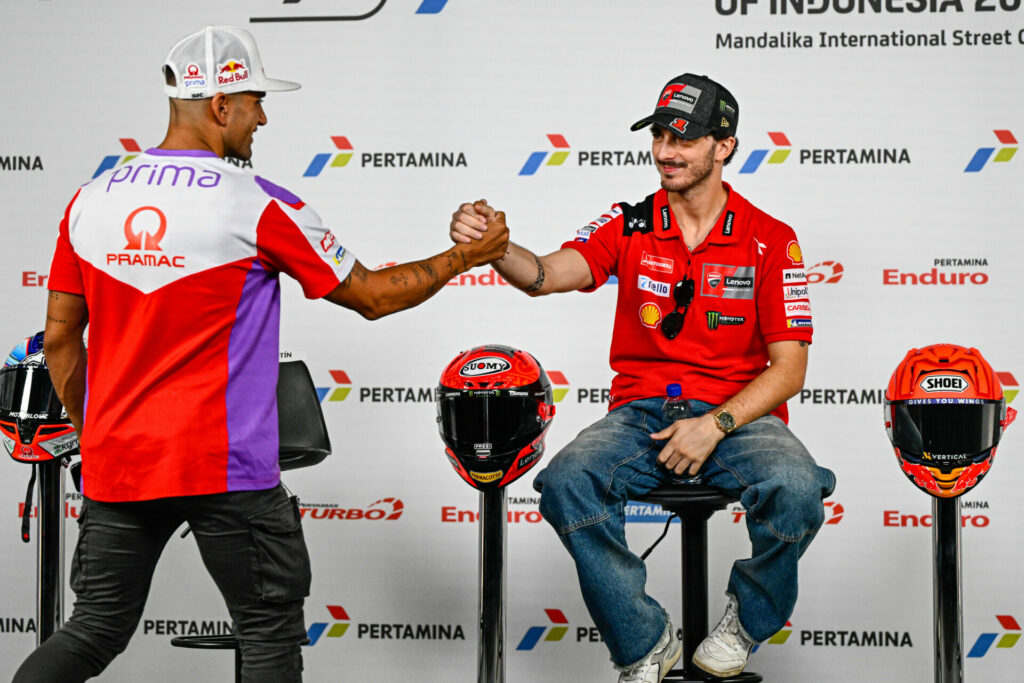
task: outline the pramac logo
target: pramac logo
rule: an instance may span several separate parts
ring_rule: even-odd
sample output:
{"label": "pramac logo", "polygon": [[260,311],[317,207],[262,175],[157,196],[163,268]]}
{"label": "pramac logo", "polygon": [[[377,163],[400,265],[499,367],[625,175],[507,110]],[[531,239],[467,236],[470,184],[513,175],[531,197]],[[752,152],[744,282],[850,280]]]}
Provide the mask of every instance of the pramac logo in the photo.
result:
{"label": "pramac logo", "polygon": [[[127,217],[124,227],[125,235],[129,243],[123,249],[161,250],[159,244],[166,232],[167,220],[165,215],[159,208],[152,206],[144,206],[135,210]],[[156,232],[152,234],[143,230],[135,230],[134,221],[139,214],[146,211],[155,213],[158,218],[159,222]]]}
{"label": "pramac logo", "polygon": [[[129,252],[150,251],[163,252],[160,243],[167,232],[167,218],[162,210],[154,206],[144,206],[136,209],[127,216],[124,226],[124,233],[127,243],[122,249]],[[164,267],[185,268],[185,256],[168,256],[164,254],[141,253],[125,253],[108,253],[106,259],[107,265]]]}
{"label": "pramac logo", "polygon": [[467,362],[459,371],[460,376],[467,377],[477,377],[487,375],[495,374],[509,370],[512,365],[506,360],[499,357],[481,357]]}

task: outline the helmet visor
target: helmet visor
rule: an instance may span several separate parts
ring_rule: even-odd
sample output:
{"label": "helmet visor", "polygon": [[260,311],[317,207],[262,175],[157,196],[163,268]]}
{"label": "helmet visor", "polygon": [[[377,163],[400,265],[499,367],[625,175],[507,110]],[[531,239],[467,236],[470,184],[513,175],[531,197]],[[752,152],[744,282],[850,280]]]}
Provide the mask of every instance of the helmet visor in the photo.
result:
{"label": "helmet visor", "polygon": [[24,419],[45,421],[62,419],[64,413],[62,405],[54,389],[47,369],[36,365],[17,365],[0,368],[0,416],[13,420]]}
{"label": "helmet visor", "polygon": [[940,467],[963,467],[980,455],[985,455],[997,444],[1001,435],[1001,422],[1004,402],[981,402],[973,403],[944,404],[895,402],[890,405],[893,443],[906,456],[919,463]]}
{"label": "helmet visor", "polygon": [[521,446],[520,441],[527,441],[542,428],[536,405],[536,400],[526,396],[490,395],[469,395],[459,393],[442,397],[439,403],[440,425],[442,433],[456,451],[463,452],[484,449],[502,452]]}

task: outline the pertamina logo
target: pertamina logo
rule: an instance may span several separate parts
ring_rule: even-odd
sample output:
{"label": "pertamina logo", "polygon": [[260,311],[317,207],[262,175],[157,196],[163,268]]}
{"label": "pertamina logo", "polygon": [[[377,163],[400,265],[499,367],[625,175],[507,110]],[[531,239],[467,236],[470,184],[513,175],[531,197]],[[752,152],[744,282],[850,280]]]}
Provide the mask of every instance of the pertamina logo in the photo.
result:
{"label": "pertamina logo", "polygon": [[[385,623],[355,622],[357,639],[382,640],[466,640],[462,624],[413,623],[405,623],[394,621]],[[326,638],[342,638],[353,624],[347,611],[341,605],[326,605],[327,609],[334,621],[333,623],[323,622],[316,622],[310,625],[307,634],[309,647],[315,646],[326,634]]]}
{"label": "pertamina logo", "polygon": [[548,377],[553,386],[552,390],[553,396],[553,401],[556,403],[561,402],[569,391],[570,387],[567,378],[561,371],[553,370],[547,372]]}
{"label": "pertamina logo", "polygon": [[998,129],[993,131],[999,142],[1005,145],[997,153],[994,147],[984,147],[977,149],[964,170],[965,173],[975,173],[981,171],[990,159],[994,162],[1009,162],[1014,156],[1017,150],[1018,142],[1010,130]]}
{"label": "pertamina logo", "polygon": [[904,272],[895,268],[887,268],[882,271],[882,284],[894,286],[921,285],[953,285],[957,286],[972,285],[983,285],[989,282],[989,276],[983,269],[989,266],[987,258],[934,258],[931,270],[921,272]]}
{"label": "pertamina logo", "polygon": [[545,612],[551,625],[547,626],[533,626],[529,628],[517,646],[516,650],[527,651],[532,650],[542,638],[546,642],[558,642],[562,640],[567,632],[569,621],[561,610],[545,608]]}
{"label": "pertamina logo", "polygon": [[1014,647],[1021,637],[1021,627],[1017,620],[1012,615],[996,615],[997,620],[1005,633],[981,633],[966,656],[972,658],[984,657],[993,645],[998,649],[1008,649]]}
{"label": "pertamina logo", "polygon": [[[385,168],[421,168],[468,167],[464,152],[448,151],[369,151],[359,153],[360,167]],[[304,172],[303,177],[318,177],[329,161],[332,168],[347,166],[355,153],[352,144],[346,136],[331,136],[331,140],[339,151],[335,153],[317,153]]]}
{"label": "pertamina logo", "polygon": [[[835,147],[833,148],[799,148],[799,164],[824,165],[898,165],[911,163],[908,148],[881,148]],[[740,174],[748,174],[756,172],[768,156],[768,164],[781,164],[786,161],[793,148],[789,139],[784,133],[775,131],[767,133],[776,146],[775,150],[765,149],[753,150],[740,170]]]}
{"label": "pertamina logo", "polygon": [[1004,371],[996,373],[997,377],[1003,388],[1005,400],[1008,405],[1012,403],[1019,391],[1019,386],[1013,374],[1009,372]]}
{"label": "pertamina logo", "polygon": [[[436,387],[430,386],[359,386],[359,402],[382,403],[430,403],[436,401]],[[344,402],[353,388],[352,381],[346,371],[342,370],[329,370],[334,386],[318,387],[316,389],[320,402]]]}
{"label": "pertamina logo", "polygon": [[767,149],[757,149],[752,151],[738,173],[745,174],[755,173],[767,156],[768,158],[767,164],[779,164],[784,163],[792,151],[790,142],[785,133],[776,131],[767,133],[772,142],[777,148],[773,150]]}
{"label": "pertamina logo", "polygon": [[[799,645],[809,647],[854,647],[863,648],[914,647],[909,632],[893,630],[803,629],[800,630]],[[791,622],[787,622],[785,627],[762,644],[783,645],[788,641],[794,629]]]}
{"label": "pertamina logo", "polygon": [[[548,134],[547,137],[555,151],[550,153],[550,158],[548,158],[546,165],[551,166],[559,166],[563,164],[570,154],[569,150],[570,146],[562,134]],[[548,156],[549,152],[541,151],[536,151],[531,153],[518,174],[521,176],[529,176],[534,175]]]}
{"label": "pertamina logo", "polygon": [[126,163],[139,155],[142,151],[139,145],[134,139],[128,138],[119,138],[119,142],[127,153],[125,156],[117,155],[109,155],[104,157],[91,178],[95,178],[105,171],[115,167],[115,166]]}
{"label": "pertamina logo", "polygon": [[[121,252],[113,252],[106,255],[107,266],[133,266],[185,268],[185,256],[164,254],[160,244],[167,231],[167,218],[162,210],[154,206],[144,206],[136,209],[129,214],[124,223],[124,233],[127,243]],[[139,253],[141,252],[162,252],[160,253]]]}

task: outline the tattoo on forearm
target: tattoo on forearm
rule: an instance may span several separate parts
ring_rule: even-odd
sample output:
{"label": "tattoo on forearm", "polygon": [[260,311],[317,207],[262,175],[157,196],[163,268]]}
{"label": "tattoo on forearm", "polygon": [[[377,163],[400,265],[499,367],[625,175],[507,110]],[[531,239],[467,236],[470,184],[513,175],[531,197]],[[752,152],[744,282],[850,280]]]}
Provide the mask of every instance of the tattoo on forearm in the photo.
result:
{"label": "tattoo on forearm", "polygon": [[541,289],[544,283],[545,277],[545,272],[541,260],[534,254],[534,258],[537,265],[538,271],[535,281],[523,290],[527,292],[535,292]]}
{"label": "tattoo on forearm", "polygon": [[799,345],[802,347],[805,347],[809,344],[805,341],[799,341]]}
{"label": "tattoo on forearm", "polygon": [[59,319],[47,314],[46,318],[47,320],[48,321],[60,324],[67,324],[68,321],[65,319]]}

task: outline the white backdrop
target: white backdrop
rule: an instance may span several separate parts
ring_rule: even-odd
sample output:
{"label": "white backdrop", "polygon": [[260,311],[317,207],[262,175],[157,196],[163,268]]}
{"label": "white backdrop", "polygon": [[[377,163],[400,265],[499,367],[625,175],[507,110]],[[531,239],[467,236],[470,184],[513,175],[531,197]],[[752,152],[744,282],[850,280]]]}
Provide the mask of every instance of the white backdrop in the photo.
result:
{"label": "white backdrop", "polygon": [[[839,478],[826,525],[801,564],[801,596],[789,627],[756,653],[750,666],[771,681],[932,681],[931,533],[922,523],[931,501],[904,480],[881,427],[880,391],[907,348],[945,341],[978,347],[1001,375],[1011,400],[1024,367],[1019,277],[1024,241],[1018,237],[1024,160],[1013,156],[1024,127],[1024,15],[1019,0],[628,0],[492,3],[457,0],[266,0],[166,3],[3,0],[0,4],[0,287],[0,347],[43,327],[47,271],[60,217],[70,196],[108,158],[159,143],[167,117],[159,67],[171,43],[206,24],[238,24],[254,31],[270,75],[302,82],[299,92],[270,95],[265,106],[271,123],[257,134],[252,167],[313,205],[340,239],[368,267],[420,258],[447,248],[447,221],[459,202],[484,197],[506,212],[514,239],[540,252],[552,250],[617,200],[637,201],[657,188],[655,170],[637,157],[649,149],[649,136],[628,126],[651,111],[662,84],[681,72],[707,73],[727,85],[740,101],[739,153],[725,176],[745,197],[796,228],[810,270],[816,331],[805,393],[791,401],[792,428]],[[614,288],[532,301],[480,269],[417,309],[372,323],[323,302],[306,302],[295,283],[285,282],[282,355],[306,360],[321,388],[335,453],[317,468],[286,473],[285,481],[302,498],[315,577],[306,615],[315,641],[305,651],[307,680],[468,681],[475,679],[477,528],[470,520],[478,498],[445,463],[430,401],[419,400],[457,351],[489,341],[519,346],[535,354],[564,390],[547,443],[552,454],[603,412]],[[603,644],[595,641],[568,556],[536,512],[537,500],[526,478],[510,487],[507,677],[511,681],[614,680]],[[1024,504],[1013,492],[1024,484],[1017,427],[1010,427],[991,476],[964,500],[964,636],[966,676],[973,681],[1015,681],[1024,662],[1019,532]],[[173,540],[164,554],[139,633],[102,680],[225,680],[231,656],[170,648],[169,635],[222,626],[227,616],[190,540]],[[8,521],[0,531],[0,678],[9,677],[34,644],[33,547],[18,540],[18,517],[29,469],[9,460],[1,466],[0,503]],[[731,510],[711,519],[712,617],[718,619],[730,562],[748,551],[745,530]],[[650,560],[650,591],[679,619],[678,538],[673,533]],[[565,636],[516,650],[529,628],[556,628],[568,620]],[[658,535],[658,524],[632,524],[630,541],[644,547]],[[434,166],[402,166],[400,153],[433,154]],[[548,161],[531,174],[519,174],[534,151]],[[329,21],[293,21],[305,17],[348,17]],[[329,153],[320,172],[310,163]]]}

